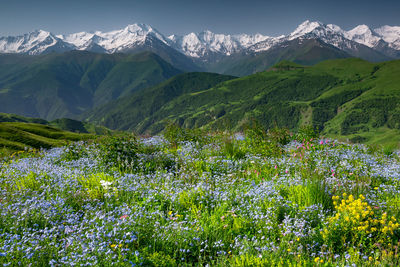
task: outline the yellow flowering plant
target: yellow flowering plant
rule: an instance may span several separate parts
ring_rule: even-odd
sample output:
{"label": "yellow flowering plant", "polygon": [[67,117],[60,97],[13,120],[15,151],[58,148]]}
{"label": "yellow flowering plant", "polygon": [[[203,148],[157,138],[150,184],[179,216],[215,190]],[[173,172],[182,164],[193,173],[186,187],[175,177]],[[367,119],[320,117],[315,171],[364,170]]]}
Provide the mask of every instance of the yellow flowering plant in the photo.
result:
{"label": "yellow flowering plant", "polygon": [[387,213],[374,209],[368,204],[363,195],[356,198],[352,195],[347,195],[345,192],[342,197],[334,196],[332,198],[335,210],[334,215],[328,218],[327,222],[321,233],[325,244],[336,252],[341,252],[347,250],[350,246],[361,245],[366,248],[370,245],[380,244],[380,246],[391,244],[393,236],[398,229],[400,225],[394,217],[388,218]]}

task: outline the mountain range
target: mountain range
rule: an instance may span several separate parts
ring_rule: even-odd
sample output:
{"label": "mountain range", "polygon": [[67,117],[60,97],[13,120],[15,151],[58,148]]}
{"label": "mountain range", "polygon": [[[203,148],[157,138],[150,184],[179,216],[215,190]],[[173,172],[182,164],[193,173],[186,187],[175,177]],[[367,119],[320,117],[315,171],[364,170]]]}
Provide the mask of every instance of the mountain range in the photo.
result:
{"label": "mountain range", "polygon": [[[318,39],[347,53],[351,56],[359,57],[372,61],[379,61],[400,58],[400,26],[384,26],[372,29],[366,25],[360,25],[349,31],[345,31],[336,25],[307,20],[301,24],[290,34],[273,37],[260,34],[240,34],[236,35],[222,34],[217,34],[210,31],[204,31],[200,33],[190,33],[186,35],[176,35],[166,36],[151,26],[144,24],[132,24],[122,29],[108,32],[97,31],[93,32],[82,32],[65,35],[57,35],[41,30],[14,37],[0,37],[0,53],[20,53],[34,55],[56,52],[63,52],[71,50],[80,50],[110,54],[120,52],[127,53],[149,50],[158,54],[165,59],[169,56],[169,62],[180,62],[178,67],[182,69],[196,70],[196,65],[189,63],[191,61],[203,67],[216,62],[235,55],[252,55],[265,52],[277,46],[281,46],[294,39]],[[187,56],[186,60],[182,55]]]}
{"label": "mountain range", "polygon": [[[0,112],[40,118],[50,122],[45,125],[60,125],[66,129],[82,131],[90,125],[101,125],[112,129],[154,134],[160,132],[168,122],[175,122],[185,127],[202,127],[210,129],[241,129],[245,123],[254,118],[260,121],[264,127],[283,126],[294,129],[309,123],[326,135],[348,138],[355,141],[378,142],[386,140],[400,141],[400,79],[400,27],[385,26],[372,30],[364,24],[346,32],[336,25],[305,21],[290,34],[274,37],[259,34],[223,35],[206,31],[196,34],[166,36],[150,26],[143,24],[130,25],[121,30],[109,32],[78,33],[67,35],[55,35],[41,30],[20,36],[0,38]],[[78,119],[87,124],[69,120],[56,120],[61,118]],[[10,117],[4,115],[5,120],[9,121]]]}

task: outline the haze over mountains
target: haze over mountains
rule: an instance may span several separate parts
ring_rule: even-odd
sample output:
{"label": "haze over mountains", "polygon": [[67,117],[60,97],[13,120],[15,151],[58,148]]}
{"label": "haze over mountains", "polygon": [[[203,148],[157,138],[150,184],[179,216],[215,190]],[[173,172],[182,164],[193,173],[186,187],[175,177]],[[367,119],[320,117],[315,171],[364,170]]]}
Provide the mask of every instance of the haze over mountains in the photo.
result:
{"label": "haze over mountains", "polygon": [[[352,56],[358,56],[368,60],[377,61],[400,58],[400,26],[383,26],[372,30],[366,25],[360,25],[351,30],[346,31],[333,24],[324,24],[320,22],[312,22],[307,20],[301,24],[290,34],[273,37],[260,34],[242,34],[236,35],[216,34],[210,31],[204,31],[200,33],[192,33],[182,36],[176,35],[166,36],[147,24],[137,24],[129,25],[123,29],[109,32],[96,31],[91,33],[83,32],[66,35],[57,35],[41,30],[14,37],[0,37],[0,53],[21,53],[35,55],[53,52],[64,52],[70,50],[82,50],[103,53],[130,52],[149,50],[157,53],[161,51],[170,55],[178,51],[197,63],[206,62],[216,62],[233,55],[242,54],[255,54],[268,51],[272,48],[296,39],[318,39],[343,51]],[[179,57],[177,54],[172,57]]]}

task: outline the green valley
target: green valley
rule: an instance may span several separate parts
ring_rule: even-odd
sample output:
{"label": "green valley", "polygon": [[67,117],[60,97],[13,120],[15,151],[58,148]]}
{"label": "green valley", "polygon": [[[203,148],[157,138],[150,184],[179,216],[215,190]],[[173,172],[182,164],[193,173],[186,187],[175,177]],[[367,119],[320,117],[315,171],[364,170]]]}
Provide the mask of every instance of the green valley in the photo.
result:
{"label": "green valley", "polygon": [[147,52],[132,55],[124,54],[99,54],[82,51],[72,51],[67,53],[35,56],[7,54],[0,54],[0,112],[14,113],[25,116],[38,117],[49,120],[65,117],[73,118],[88,109],[98,105],[104,104],[111,100],[119,98],[144,88],[155,85],[169,78],[182,72],[165,61],[155,54]]}
{"label": "green valley", "polygon": [[[208,129],[226,129],[239,130],[252,119],[256,119],[267,129],[275,126],[296,129],[302,125],[312,125],[325,135],[351,141],[396,143],[400,141],[399,127],[400,105],[399,97],[400,89],[400,61],[392,61],[380,63],[371,63],[360,59],[351,58],[347,59],[328,60],[309,67],[283,61],[266,71],[240,78],[221,81],[208,89],[194,83],[189,90],[175,90],[176,94],[172,94],[168,101],[159,101],[166,98],[146,97],[161,94],[175,78],[166,82],[162,85],[141,90],[127,98],[117,100],[112,103],[85,114],[87,119],[113,129],[132,130],[137,132],[154,134],[160,132],[168,122],[172,121],[188,128],[202,127]],[[131,112],[137,107],[136,113]]]}

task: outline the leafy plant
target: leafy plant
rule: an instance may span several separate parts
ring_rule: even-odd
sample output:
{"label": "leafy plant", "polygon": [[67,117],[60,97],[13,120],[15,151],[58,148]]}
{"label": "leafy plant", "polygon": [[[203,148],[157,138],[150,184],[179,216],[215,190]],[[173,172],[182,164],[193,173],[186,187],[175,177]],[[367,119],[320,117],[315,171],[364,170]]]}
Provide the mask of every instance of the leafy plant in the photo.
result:
{"label": "leafy plant", "polygon": [[138,158],[137,154],[139,149],[139,145],[135,136],[133,135],[124,135],[120,136],[114,136],[104,137],[98,140],[98,146],[99,152],[98,156],[101,163],[105,166],[115,167],[121,171],[133,171],[137,166],[137,162]]}

